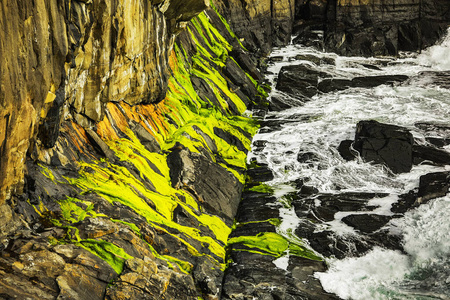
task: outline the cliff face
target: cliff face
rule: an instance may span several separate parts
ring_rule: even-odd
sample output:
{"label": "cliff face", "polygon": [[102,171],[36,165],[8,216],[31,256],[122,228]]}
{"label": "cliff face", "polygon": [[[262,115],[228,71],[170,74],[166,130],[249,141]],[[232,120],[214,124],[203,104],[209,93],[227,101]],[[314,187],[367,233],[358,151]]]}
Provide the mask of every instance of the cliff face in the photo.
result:
{"label": "cliff face", "polygon": [[242,44],[251,52],[261,56],[268,55],[273,47],[283,46],[289,43],[291,36],[295,10],[295,0],[264,0],[260,1],[254,0],[232,0],[230,1],[223,1],[223,4],[219,7],[220,11],[225,17],[236,34],[242,40]]}
{"label": "cliff face", "polygon": [[130,104],[159,102],[165,96],[169,74],[167,65],[175,34],[183,28],[188,20],[206,8],[208,1],[191,1],[185,7],[186,1],[72,1],[48,1],[36,2],[32,1],[17,1],[13,3],[3,3],[0,8],[2,29],[0,54],[3,60],[0,66],[1,85],[0,138],[0,207],[14,194],[20,194],[23,186],[24,163],[27,151],[39,157],[39,147],[50,148],[54,146],[59,133],[59,125],[63,118],[73,117],[81,126],[88,127],[103,119],[106,102],[125,101]]}
{"label": "cliff face", "polygon": [[205,1],[48,1],[41,4],[18,0],[13,6],[2,4],[1,22],[7,29],[2,34],[1,96],[2,105],[1,150],[0,295],[38,299],[68,298],[73,299],[136,299],[145,298],[190,299],[219,297],[226,262],[225,247],[239,202],[246,165],[246,155],[257,126],[251,119],[241,116],[247,108],[260,103],[266,94],[261,75],[224,18]]}
{"label": "cliff face", "polygon": [[395,55],[400,51],[416,51],[432,45],[445,33],[450,20],[450,2],[442,0],[425,1],[419,0],[400,0],[394,1],[372,0],[363,1],[341,0],[328,1],[327,21],[325,25],[325,48],[329,51],[333,51],[345,55]]}

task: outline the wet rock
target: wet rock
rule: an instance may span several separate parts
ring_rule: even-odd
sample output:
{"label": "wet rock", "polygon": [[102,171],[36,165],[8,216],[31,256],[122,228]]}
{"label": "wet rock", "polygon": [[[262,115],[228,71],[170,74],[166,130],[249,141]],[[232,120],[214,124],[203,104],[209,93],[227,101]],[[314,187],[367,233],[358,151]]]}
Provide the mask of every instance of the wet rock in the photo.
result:
{"label": "wet rock", "polygon": [[318,84],[318,88],[320,91],[325,93],[359,87],[364,88],[370,88],[385,84],[386,85],[392,85],[396,83],[400,83],[407,80],[409,76],[401,75],[381,75],[377,76],[372,76],[356,77],[352,79],[342,79],[334,78],[330,79],[328,78],[324,79]]}
{"label": "wet rock", "polygon": [[413,153],[412,149],[413,143],[413,138],[411,133],[404,128],[393,125],[385,124],[374,121],[360,121],[357,125],[354,147],[360,154],[364,160],[384,164],[395,173],[409,172],[411,170],[413,161],[412,157]]}
{"label": "wet rock", "polygon": [[279,217],[278,208],[269,205],[276,202],[276,198],[269,193],[254,192],[250,191],[245,191],[242,196],[242,200],[239,206],[239,210],[236,216],[236,220],[242,223],[261,221]]}
{"label": "wet rock", "polygon": [[333,256],[339,259],[355,256],[361,255],[369,251],[372,247],[362,239],[358,237],[346,236],[339,237],[331,231],[326,231],[302,233],[298,228],[295,233],[300,237],[307,238],[312,248],[319,253],[325,257],[329,257]]}
{"label": "wet rock", "polygon": [[319,283],[310,274],[315,271],[324,270],[324,266],[323,262],[311,262],[301,259],[290,259],[289,264],[288,271],[277,268],[273,263],[274,258],[270,256],[262,255],[241,251],[232,256],[234,263],[231,264],[227,270],[223,290],[222,299],[287,299],[292,300],[297,299],[310,299],[315,300],[324,299],[338,299],[338,298],[323,291]]}
{"label": "wet rock", "polygon": [[355,215],[350,215],[343,218],[342,221],[346,224],[364,233],[371,233],[380,229],[389,222],[392,218],[392,216],[379,215],[373,214],[353,214]]}
{"label": "wet rock", "polygon": [[319,84],[318,85],[318,90],[324,93],[332,92],[335,91],[344,90],[350,88],[352,84],[352,81],[348,79],[328,78],[324,78],[326,79],[321,80]]}
{"label": "wet rock", "polygon": [[418,195],[417,197],[417,192],[413,191],[411,191],[406,194],[399,195],[399,198],[397,202],[392,205],[391,210],[392,212],[397,213],[404,213],[414,206],[416,202]]}
{"label": "wet rock", "polygon": [[349,140],[345,140],[341,142],[338,147],[338,151],[342,158],[343,158],[347,161],[350,161],[356,158],[358,154],[354,149],[353,151],[353,142],[355,141]]}
{"label": "wet rock", "polygon": [[271,170],[266,166],[260,166],[258,167],[252,168],[247,170],[247,175],[250,176],[251,180],[255,182],[263,182],[270,181],[274,179],[274,176]]}
{"label": "wet rock", "polygon": [[272,95],[270,99],[269,110],[272,111],[282,111],[290,108],[294,106],[295,106],[296,103],[292,103],[288,97],[283,97],[283,95]]}
{"label": "wet rock", "polygon": [[429,173],[420,177],[419,188],[418,193],[417,204],[421,204],[426,203],[430,200],[436,198],[445,196],[449,192],[450,184],[450,172],[438,172],[434,173]]}
{"label": "wet rock", "polygon": [[291,65],[282,67],[278,76],[276,88],[280,91],[284,92],[295,98],[306,100],[317,94],[318,90],[317,86],[318,86],[319,79],[328,78],[332,76],[324,72],[315,70],[310,66],[303,64],[299,65]]}
{"label": "wet rock", "polygon": [[403,75],[379,75],[377,76],[369,76],[357,77],[352,79],[352,87],[357,87],[370,88],[385,84],[390,85],[394,84],[395,83],[400,83],[407,80],[409,76]]}
{"label": "wet rock", "polygon": [[443,150],[437,149],[436,148],[422,145],[417,145],[417,144],[413,146],[413,158],[414,164],[418,164],[427,162],[435,165],[442,166],[450,164],[450,153]]}
{"label": "wet rock", "polygon": [[[334,220],[335,213],[342,211],[369,211],[375,208],[374,206],[369,206],[368,203],[370,199],[386,197],[389,194],[377,193],[343,193],[339,194],[320,194],[309,199],[304,199],[301,201],[297,201],[293,202],[297,215],[307,214],[307,216],[313,220],[328,221]],[[312,206],[305,211],[305,201],[308,201],[316,204]]]}
{"label": "wet rock", "polygon": [[310,152],[299,152],[297,156],[297,161],[301,163],[315,162],[319,161],[319,158],[316,153]]}
{"label": "wet rock", "polygon": [[[447,89],[450,89],[450,71],[423,71],[416,75],[417,76],[410,78],[410,82],[416,86],[422,86],[427,87],[425,86],[439,87]],[[440,124],[436,124],[437,127]],[[423,124],[425,123],[420,123]]]}

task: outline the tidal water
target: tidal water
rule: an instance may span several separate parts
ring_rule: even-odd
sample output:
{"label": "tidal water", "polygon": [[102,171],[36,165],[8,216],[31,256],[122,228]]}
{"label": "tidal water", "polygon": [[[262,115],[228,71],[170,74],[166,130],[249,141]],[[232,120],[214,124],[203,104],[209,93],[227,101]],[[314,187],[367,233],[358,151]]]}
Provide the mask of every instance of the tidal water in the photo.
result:
{"label": "tidal water", "polygon": [[[399,58],[377,58],[341,57],[332,53],[324,53],[311,48],[294,45],[275,50],[271,56],[280,58],[269,65],[270,78],[273,88],[271,94],[294,107],[278,112],[269,112],[264,120],[281,120],[282,125],[274,131],[262,129],[253,139],[266,141],[264,148],[250,153],[249,158],[268,164],[276,178],[268,184],[274,188],[280,202],[286,193],[296,191],[292,184],[296,179],[308,178],[308,184],[325,193],[362,192],[378,192],[389,193],[388,197],[372,199],[370,204],[378,207],[374,213],[391,215],[390,206],[398,200],[398,196],[418,187],[420,176],[430,172],[450,170],[450,167],[435,167],[428,165],[414,166],[411,172],[395,175],[382,166],[364,162],[360,159],[348,162],[339,155],[337,148],[341,141],[354,139],[356,124],[361,120],[375,120],[408,128],[418,143],[425,143],[425,133],[413,125],[420,122],[450,124],[450,90],[433,84],[433,80],[426,76],[416,76],[423,71],[433,71],[450,70],[450,33],[443,41],[419,54],[405,53]],[[343,259],[325,258],[329,268],[327,272],[315,274],[326,291],[345,299],[450,299],[450,195],[432,201],[406,213],[404,218],[395,219],[388,224],[390,231],[403,237],[404,252],[376,248],[361,257],[352,257]],[[277,76],[282,66],[293,64],[309,64],[312,68],[332,73],[333,77],[350,79],[357,76],[389,75],[400,74],[411,76],[409,81],[394,86],[384,85],[373,88],[355,88],[313,96],[311,101],[304,102],[292,98],[275,89]],[[291,236],[296,226],[301,226],[302,220],[297,217],[293,209],[286,206],[280,209],[280,216],[283,220],[278,233]],[[338,235],[357,235],[354,229],[344,224],[341,219],[350,213],[339,212],[335,216],[335,220],[320,225],[316,230],[332,230]],[[302,163],[297,160],[298,152],[313,153],[318,157],[312,162]],[[312,62],[295,58],[298,54],[319,57],[326,63],[316,65]],[[278,267],[285,268],[288,256],[276,261]]]}

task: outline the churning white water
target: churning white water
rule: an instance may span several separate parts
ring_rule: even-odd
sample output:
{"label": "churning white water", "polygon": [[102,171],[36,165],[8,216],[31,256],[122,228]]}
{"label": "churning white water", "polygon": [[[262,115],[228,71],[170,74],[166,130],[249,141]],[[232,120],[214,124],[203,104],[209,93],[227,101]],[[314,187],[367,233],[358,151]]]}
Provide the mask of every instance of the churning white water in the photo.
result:
{"label": "churning white water", "polygon": [[[379,214],[389,214],[390,205],[398,200],[397,196],[418,186],[420,176],[430,172],[448,170],[427,165],[414,166],[410,173],[397,175],[391,173],[383,166],[366,163],[361,160],[345,161],[336,150],[340,141],[354,139],[357,121],[370,119],[406,127],[411,130],[417,143],[425,143],[425,133],[413,125],[419,122],[449,124],[450,108],[450,90],[432,84],[426,75],[417,76],[423,71],[450,70],[450,33],[442,42],[424,51],[419,55],[409,55],[402,59],[384,58],[339,57],[335,54],[318,52],[314,49],[293,45],[274,51],[272,57],[280,58],[268,68],[273,88],[272,95],[295,106],[280,112],[270,112],[264,120],[280,121],[281,125],[276,131],[262,129],[254,139],[266,141],[265,148],[251,153],[248,159],[256,158],[258,162],[268,164],[275,174],[275,179],[268,184],[276,187],[302,178],[321,192],[338,193],[349,191],[390,193],[389,197],[373,200],[379,202]],[[360,258],[328,259],[329,271],[315,275],[321,282],[325,290],[346,299],[450,299],[450,197],[439,198],[408,213],[403,217],[390,222],[391,231],[400,233],[404,238],[405,253],[377,248]],[[404,74],[414,78],[404,83],[392,86],[384,85],[373,88],[355,88],[314,96],[312,101],[304,103],[290,97],[275,89],[276,77],[283,65],[308,64],[313,68],[330,73],[333,77],[350,79],[359,76]],[[339,234],[352,234],[348,227],[339,220],[338,213],[335,221],[325,224],[327,230],[333,230]],[[293,218],[292,211],[284,209],[279,215],[287,220],[282,224],[299,224]],[[299,153],[314,153],[315,160],[301,163],[296,159]],[[301,60],[299,54],[319,57],[324,63],[317,65],[309,61]]]}

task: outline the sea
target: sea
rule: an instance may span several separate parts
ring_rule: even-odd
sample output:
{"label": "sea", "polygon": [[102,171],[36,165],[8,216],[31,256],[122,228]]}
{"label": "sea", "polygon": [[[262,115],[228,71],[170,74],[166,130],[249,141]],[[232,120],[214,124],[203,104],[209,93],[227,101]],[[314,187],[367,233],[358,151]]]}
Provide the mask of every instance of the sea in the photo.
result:
{"label": "sea", "polygon": [[[268,69],[268,77],[272,87],[270,96],[280,99],[292,107],[281,111],[268,111],[264,120],[287,121],[275,130],[261,130],[253,139],[265,141],[265,148],[250,152],[248,159],[267,164],[274,174],[274,179],[266,184],[274,188],[276,197],[282,202],[285,194],[295,192],[296,187],[291,183],[299,179],[308,178],[308,185],[315,187],[321,193],[370,192],[389,193],[389,196],[371,200],[371,204],[377,207],[373,213],[391,215],[390,207],[399,200],[398,196],[419,187],[419,177],[430,172],[449,171],[450,166],[438,167],[427,164],[415,165],[410,173],[394,174],[384,166],[366,162],[359,158],[352,161],[345,161],[336,150],[341,141],[354,139],[356,124],[362,120],[372,120],[405,127],[411,131],[416,142],[420,144],[426,144],[424,132],[414,125],[418,123],[430,123],[450,126],[450,89],[434,83],[432,77],[420,73],[424,71],[450,71],[450,32],[435,45],[418,53],[400,53],[398,57],[345,57],[304,46],[292,44],[273,51]],[[395,218],[386,225],[392,233],[402,236],[403,252],[376,247],[367,253],[342,259],[323,257],[328,267],[327,271],[314,274],[327,292],[335,294],[344,299],[450,299],[450,195],[433,200],[407,212],[402,218]],[[400,84],[382,85],[372,88],[350,88],[345,90],[314,95],[310,101],[304,101],[291,97],[276,89],[277,76],[282,67],[295,64],[308,64],[311,68],[329,73],[335,78],[349,79],[362,76],[406,74],[410,79]],[[278,233],[291,237],[296,227],[302,223],[302,219],[297,217],[293,207],[280,206],[280,216],[282,223],[278,228]],[[331,230],[337,235],[357,235],[357,231],[340,220],[353,212],[337,212],[334,220],[320,225],[316,230]],[[315,162],[298,162],[297,157],[299,151],[315,153]],[[280,268],[286,268],[288,255],[274,262]],[[314,56],[327,63],[317,64],[300,57]],[[436,137],[448,138],[443,132],[435,132]],[[444,146],[445,151],[450,151],[450,146]],[[308,245],[308,240],[303,240],[304,245]]]}

